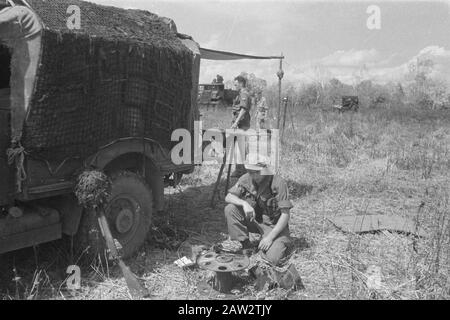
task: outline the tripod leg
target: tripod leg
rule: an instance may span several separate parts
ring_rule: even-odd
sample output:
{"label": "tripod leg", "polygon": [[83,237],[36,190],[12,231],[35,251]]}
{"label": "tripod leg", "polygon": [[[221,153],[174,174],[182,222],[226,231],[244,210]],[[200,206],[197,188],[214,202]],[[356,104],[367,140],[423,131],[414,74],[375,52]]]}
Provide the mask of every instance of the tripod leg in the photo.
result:
{"label": "tripod leg", "polygon": [[213,207],[214,207],[214,200],[216,193],[217,195],[218,189],[225,165],[225,160],[221,166],[216,182],[214,187],[213,194],[212,194],[210,206]]}
{"label": "tripod leg", "polygon": [[228,166],[227,178],[226,182],[225,195],[225,197],[228,192],[229,187],[230,177],[232,166],[230,163]]}

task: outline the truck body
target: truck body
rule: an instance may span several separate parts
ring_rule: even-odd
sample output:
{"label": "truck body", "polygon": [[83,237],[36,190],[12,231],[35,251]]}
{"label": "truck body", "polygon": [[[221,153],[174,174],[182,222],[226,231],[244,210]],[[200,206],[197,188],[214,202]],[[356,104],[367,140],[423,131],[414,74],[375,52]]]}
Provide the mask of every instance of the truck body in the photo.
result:
{"label": "truck body", "polygon": [[[1,18],[4,11],[0,12],[0,254],[6,252],[61,238],[63,234],[74,236],[79,232],[85,211],[78,204],[73,192],[77,177],[83,170],[92,169],[100,170],[116,178],[117,186],[125,189],[115,197],[121,197],[121,208],[117,209],[111,204],[110,224],[116,226],[115,237],[130,243],[127,253],[131,254],[143,240],[143,234],[148,228],[152,210],[162,210],[165,185],[179,181],[180,175],[193,172],[193,165],[174,165],[169,152],[176,142],[171,142],[171,134],[175,129],[184,128],[192,132],[198,115],[197,101],[200,54],[198,45],[191,37],[179,34],[173,21],[142,10],[129,10],[103,6],[77,0],[61,0],[55,1],[33,0],[24,1],[14,0],[15,19],[9,21]],[[67,11],[70,6],[80,7],[81,28],[69,28]],[[148,196],[126,195],[126,188],[139,191],[148,188]],[[28,28],[17,28],[17,20],[25,21]],[[147,229],[138,229],[143,220]]]}

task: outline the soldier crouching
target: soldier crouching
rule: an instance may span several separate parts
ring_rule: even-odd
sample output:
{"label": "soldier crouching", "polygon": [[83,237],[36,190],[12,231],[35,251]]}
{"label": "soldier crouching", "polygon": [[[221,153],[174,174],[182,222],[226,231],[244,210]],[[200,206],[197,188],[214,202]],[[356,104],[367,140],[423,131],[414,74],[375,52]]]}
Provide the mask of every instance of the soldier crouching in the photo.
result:
{"label": "soldier crouching", "polygon": [[231,240],[240,241],[244,249],[252,249],[252,245],[249,239],[249,233],[259,233],[262,237],[257,249],[261,250],[263,258],[264,258],[274,265],[278,265],[287,254],[291,241],[289,233],[289,227],[290,211],[292,204],[289,199],[287,183],[279,176],[274,174],[268,167],[266,163],[259,163],[255,165],[245,165],[247,173],[240,178],[234,187],[231,188],[225,200],[228,204],[225,208],[225,214],[227,222],[229,235]]}

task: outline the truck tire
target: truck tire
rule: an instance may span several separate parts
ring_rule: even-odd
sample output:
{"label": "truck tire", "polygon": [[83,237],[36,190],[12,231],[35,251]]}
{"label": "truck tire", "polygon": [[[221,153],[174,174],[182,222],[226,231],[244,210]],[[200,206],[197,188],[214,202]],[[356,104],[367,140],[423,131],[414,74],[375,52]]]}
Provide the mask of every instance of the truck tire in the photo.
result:
{"label": "truck tire", "polygon": [[[113,238],[117,239],[122,247],[122,258],[128,258],[144,243],[150,228],[152,215],[153,203],[151,190],[143,178],[136,173],[126,171],[122,171],[111,175],[112,186],[111,195],[105,208],[105,213]],[[80,225],[76,241],[78,249],[77,252],[81,252],[89,247],[86,253],[88,257],[97,257],[99,253],[102,259],[106,246],[99,228],[95,213],[85,210]]]}

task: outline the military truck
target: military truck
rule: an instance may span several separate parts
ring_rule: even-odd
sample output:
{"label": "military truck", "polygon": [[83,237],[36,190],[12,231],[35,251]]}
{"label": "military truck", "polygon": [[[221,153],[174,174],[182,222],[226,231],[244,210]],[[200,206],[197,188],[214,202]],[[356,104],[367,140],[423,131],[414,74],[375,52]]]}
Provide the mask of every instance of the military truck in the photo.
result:
{"label": "military truck", "polygon": [[221,105],[223,105],[224,93],[225,88],[223,83],[221,84],[199,84],[198,100],[198,104],[199,108],[205,107],[207,111],[210,107],[214,109]]}
{"label": "military truck", "polygon": [[342,96],[342,103],[339,105],[334,105],[333,108],[340,113],[343,113],[349,111],[357,112],[359,109],[359,100],[358,96]]}
{"label": "military truck", "polygon": [[[149,231],[153,211],[163,209],[164,186],[177,183],[182,174],[192,173],[193,165],[176,165],[171,162],[170,151],[175,143],[170,140],[172,131],[181,127],[193,132],[193,121],[198,118],[197,102],[200,55],[198,44],[188,36],[179,34],[173,21],[142,10],[128,10],[98,5],[78,0],[45,1],[41,0],[12,0],[0,13],[0,254],[11,251],[59,239],[66,235],[75,238],[74,245],[89,245],[88,238],[96,223],[79,204],[74,194],[74,185],[79,174],[88,169],[102,170],[112,180],[112,190],[105,210],[113,236],[121,243],[124,258],[130,256],[144,241]],[[70,6],[80,8],[81,26],[68,23]]]}
{"label": "military truck", "polygon": [[207,111],[210,107],[214,108],[218,107],[221,108],[231,107],[235,98],[239,95],[237,90],[229,89],[225,89],[225,85],[223,83],[215,84],[199,84],[198,97],[198,106],[200,109],[204,107]]}

